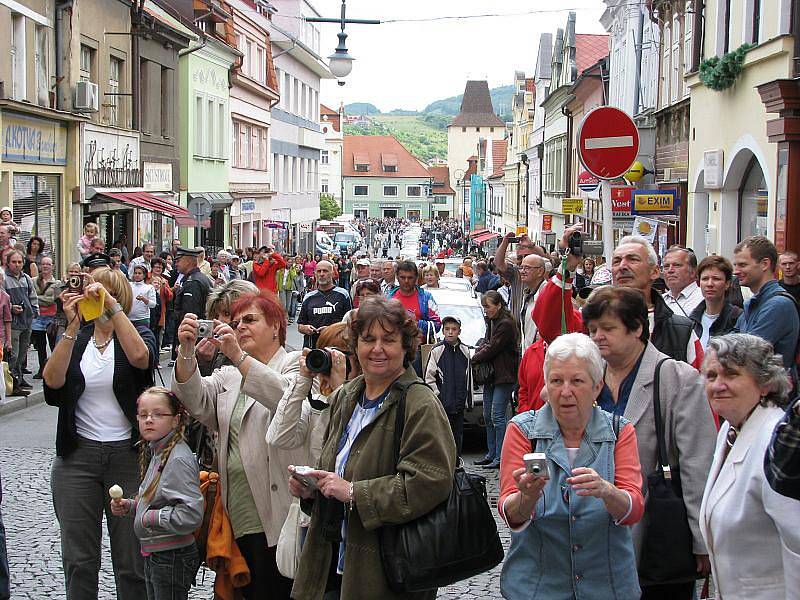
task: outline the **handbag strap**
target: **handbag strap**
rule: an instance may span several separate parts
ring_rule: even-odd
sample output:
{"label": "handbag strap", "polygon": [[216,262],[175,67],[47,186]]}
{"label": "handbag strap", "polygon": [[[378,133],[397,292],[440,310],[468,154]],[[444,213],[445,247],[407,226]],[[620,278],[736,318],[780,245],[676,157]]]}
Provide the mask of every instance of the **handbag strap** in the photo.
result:
{"label": "handbag strap", "polygon": [[394,447],[396,460],[399,460],[400,452],[401,439],[404,428],[405,418],[405,406],[406,396],[410,387],[416,384],[428,386],[421,381],[414,381],[407,384],[401,384],[401,394],[397,402],[397,406],[395,426],[394,437]]}
{"label": "handbag strap", "polygon": [[655,369],[654,378],[653,405],[659,463],[666,480],[671,480],[671,473],[666,446],[665,435],[660,402],[660,372],[662,364],[670,358],[662,358],[657,364]]}

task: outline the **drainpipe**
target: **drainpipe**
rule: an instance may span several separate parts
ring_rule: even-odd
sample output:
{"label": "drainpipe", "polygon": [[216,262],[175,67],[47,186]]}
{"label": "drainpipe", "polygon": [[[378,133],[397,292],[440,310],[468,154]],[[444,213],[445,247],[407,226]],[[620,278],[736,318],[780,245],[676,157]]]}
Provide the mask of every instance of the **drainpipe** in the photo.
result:
{"label": "drainpipe", "polygon": [[[64,81],[65,75],[64,63],[68,60],[64,47],[64,43],[65,37],[68,41],[71,37],[71,14],[65,19],[64,11],[71,11],[72,5],[72,0],[65,2],[55,2],[55,14],[56,18],[54,35],[55,41],[55,54],[56,58],[55,63],[56,88],[55,93],[56,98],[55,107],[59,110],[69,111],[73,108],[69,102],[69,81]],[[64,31],[65,26],[70,28],[70,34],[65,36]]]}
{"label": "drainpipe", "polygon": [[641,7],[637,4],[634,8],[637,13],[637,23],[638,37],[634,41],[636,67],[635,70],[635,85],[633,109],[631,115],[633,117],[639,113],[641,77],[642,59],[643,33],[644,21]]}
{"label": "drainpipe", "polygon": [[[567,197],[571,197],[572,171],[572,144],[573,122],[573,117],[572,113],[567,107],[566,102],[561,109],[562,114],[567,117],[566,148],[565,166],[566,182],[566,191]],[[573,95],[570,99],[574,99]]]}
{"label": "drainpipe", "polygon": [[132,108],[131,119],[132,117],[131,126],[134,131],[141,131],[141,78],[140,42],[139,38],[138,31],[140,25],[136,11],[132,9],[130,14],[137,22],[132,21],[131,26],[132,33],[131,38],[131,51],[133,64],[131,66]]}

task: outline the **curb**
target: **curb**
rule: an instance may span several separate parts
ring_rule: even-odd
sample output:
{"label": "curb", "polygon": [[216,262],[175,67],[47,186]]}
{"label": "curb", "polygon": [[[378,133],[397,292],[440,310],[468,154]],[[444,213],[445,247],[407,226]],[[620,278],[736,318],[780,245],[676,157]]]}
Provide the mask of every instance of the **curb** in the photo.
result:
{"label": "curb", "polygon": [[36,405],[40,404],[44,402],[44,394],[42,389],[27,396],[15,396],[5,402],[0,405],[0,416],[5,416]]}

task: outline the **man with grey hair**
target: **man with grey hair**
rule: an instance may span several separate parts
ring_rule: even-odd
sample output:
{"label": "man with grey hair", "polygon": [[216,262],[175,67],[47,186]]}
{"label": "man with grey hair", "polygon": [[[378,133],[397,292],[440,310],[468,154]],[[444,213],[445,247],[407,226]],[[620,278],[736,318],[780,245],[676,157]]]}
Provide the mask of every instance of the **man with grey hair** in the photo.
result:
{"label": "man with grey hair", "polygon": [[397,286],[396,271],[396,262],[392,260],[385,260],[382,266],[382,276],[381,289],[383,293],[385,293],[393,288]]}
{"label": "man with grey hair", "polygon": [[663,295],[666,304],[677,314],[689,317],[694,310],[704,299],[701,290],[697,283],[697,269],[698,263],[697,258],[692,250],[679,246],[672,246],[666,252],[663,259],[663,266],[664,278],[668,289]]}
{"label": "man with grey hair", "polygon": [[142,255],[131,260],[128,266],[128,277],[132,280],[134,268],[137,266],[143,266],[148,274],[151,270],[151,262],[155,254],[155,245],[149,242],[145,242],[142,247]]}
{"label": "man with grey hair", "polygon": [[703,350],[699,338],[694,332],[693,321],[686,316],[675,314],[660,295],[651,285],[659,276],[658,258],[653,247],[648,240],[641,236],[624,236],[614,250],[611,267],[614,285],[632,287],[642,291],[648,306],[650,331],[650,339],[656,348],[673,359],[687,362],[699,370],[703,359]]}
{"label": "man with grey hair", "polygon": [[537,254],[528,254],[522,259],[522,263],[519,268],[520,282],[523,290],[519,305],[519,312],[513,313],[520,324],[521,334],[521,349],[523,353],[536,340],[538,329],[533,318],[533,310],[541,287],[547,276],[548,261]]}

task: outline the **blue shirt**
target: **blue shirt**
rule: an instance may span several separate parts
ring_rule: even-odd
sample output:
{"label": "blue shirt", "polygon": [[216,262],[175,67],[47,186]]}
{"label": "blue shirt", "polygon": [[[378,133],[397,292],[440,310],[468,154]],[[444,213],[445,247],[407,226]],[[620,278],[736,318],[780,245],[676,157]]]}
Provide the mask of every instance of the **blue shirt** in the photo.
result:
{"label": "blue shirt", "polygon": [[625,411],[630,394],[632,390],[633,384],[638,374],[644,352],[642,351],[635,365],[621,383],[618,392],[618,398],[615,404],[612,392],[605,382],[597,400],[599,407],[609,413],[623,416]]}

